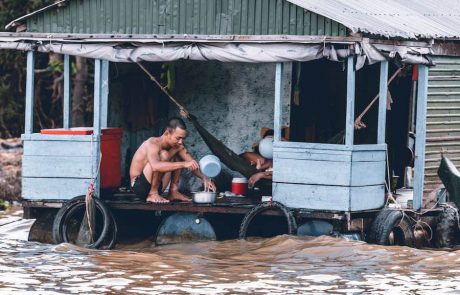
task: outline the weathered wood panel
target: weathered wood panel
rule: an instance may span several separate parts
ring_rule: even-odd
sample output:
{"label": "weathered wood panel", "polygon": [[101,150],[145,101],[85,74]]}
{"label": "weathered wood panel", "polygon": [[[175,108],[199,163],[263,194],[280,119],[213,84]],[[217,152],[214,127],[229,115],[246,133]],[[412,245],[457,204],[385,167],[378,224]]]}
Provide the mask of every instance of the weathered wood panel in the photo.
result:
{"label": "weathered wood panel", "polygon": [[86,194],[86,191],[91,181],[90,179],[76,178],[33,178],[23,177],[22,182],[22,198],[28,200],[55,200],[70,199],[77,196]]}
{"label": "weathered wood panel", "polygon": [[91,142],[86,142],[78,141],[74,142],[70,141],[33,141],[26,140],[24,143],[24,156],[58,156],[81,157],[90,157],[94,151],[94,147],[95,146],[91,147]]}
{"label": "weathered wood panel", "polygon": [[384,204],[384,186],[382,185],[355,187],[335,186],[311,185],[280,183],[273,183],[273,200],[281,203],[290,208],[300,208],[316,210],[347,211],[357,211],[375,209],[381,208]]}
{"label": "weathered wood panel", "polygon": [[22,171],[23,177],[54,177],[63,178],[67,177],[72,178],[90,178],[92,175],[92,158],[90,157],[57,156],[27,156],[23,156]]}
{"label": "weathered wood panel", "polygon": [[287,183],[279,183],[273,182],[273,200],[279,202],[288,207],[293,208],[301,208],[317,210],[348,211],[350,208],[350,187],[341,186],[310,185]]}
{"label": "weathered wood panel", "polygon": [[351,180],[350,183],[351,186],[360,186],[379,185],[383,185],[385,181],[386,163],[385,161],[369,161],[367,162],[352,162]]}

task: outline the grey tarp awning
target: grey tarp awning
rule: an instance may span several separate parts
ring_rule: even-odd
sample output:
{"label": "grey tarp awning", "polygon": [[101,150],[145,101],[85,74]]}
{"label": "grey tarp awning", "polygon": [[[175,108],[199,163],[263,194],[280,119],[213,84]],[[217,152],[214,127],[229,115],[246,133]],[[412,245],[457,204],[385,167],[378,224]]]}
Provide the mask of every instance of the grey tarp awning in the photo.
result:
{"label": "grey tarp awning", "polygon": [[241,62],[254,63],[277,62],[290,62],[294,61],[303,62],[323,58],[338,62],[351,54],[357,55],[356,68],[360,68],[366,63],[372,64],[390,58],[398,58],[404,63],[431,64],[430,59],[425,56],[431,53],[430,48],[422,47],[392,46],[379,44],[371,44],[367,42],[356,42],[353,53],[347,46],[336,44],[323,44],[273,43],[220,43],[204,42],[168,43],[163,44],[153,43],[116,43],[70,43],[50,41],[10,41],[6,38],[0,38],[0,49],[12,49],[26,51],[33,50],[46,53],[51,52],[91,58],[108,60],[112,62],[138,62],[143,61],[152,62],[175,61],[180,59],[202,61],[214,60],[224,62]]}

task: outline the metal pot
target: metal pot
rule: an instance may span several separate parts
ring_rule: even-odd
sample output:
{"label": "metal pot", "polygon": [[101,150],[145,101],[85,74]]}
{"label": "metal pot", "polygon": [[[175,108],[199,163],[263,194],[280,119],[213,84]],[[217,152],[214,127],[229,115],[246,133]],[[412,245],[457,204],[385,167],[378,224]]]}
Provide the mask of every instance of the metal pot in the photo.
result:
{"label": "metal pot", "polygon": [[216,192],[207,192],[201,191],[203,192],[194,192],[192,198],[193,202],[196,203],[213,203],[215,200],[216,196]]}

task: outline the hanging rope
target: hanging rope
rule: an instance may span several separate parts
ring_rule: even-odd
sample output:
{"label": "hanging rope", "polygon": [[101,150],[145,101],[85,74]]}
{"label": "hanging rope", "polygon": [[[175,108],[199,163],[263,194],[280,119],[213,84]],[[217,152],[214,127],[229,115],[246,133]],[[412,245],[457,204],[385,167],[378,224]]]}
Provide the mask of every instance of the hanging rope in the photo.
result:
{"label": "hanging rope", "polygon": [[170,94],[166,86],[162,86],[160,82],[144,67],[141,63],[137,62],[138,65],[149,77],[170,99],[179,109],[181,116],[185,118],[190,118],[190,115],[186,109]]}
{"label": "hanging rope", "polygon": [[[359,129],[366,128],[366,126],[362,121],[363,116],[367,114],[367,113],[373,105],[378,99],[379,98],[379,94],[377,94],[372,100],[369,104],[361,113],[355,120],[354,126],[355,124],[355,129]],[[404,68],[405,67],[401,68],[400,68],[397,70],[395,72],[390,78],[387,83],[387,88],[391,83]]]}

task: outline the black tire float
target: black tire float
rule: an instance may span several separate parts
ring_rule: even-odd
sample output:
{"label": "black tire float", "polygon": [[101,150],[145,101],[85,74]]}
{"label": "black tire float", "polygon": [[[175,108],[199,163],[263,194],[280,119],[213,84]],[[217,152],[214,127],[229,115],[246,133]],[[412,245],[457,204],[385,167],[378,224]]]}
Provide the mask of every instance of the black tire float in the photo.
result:
{"label": "black tire float", "polygon": [[445,207],[441,213],[438,218],[438,223],[437,223],[435,236],[436,246],[442,248],[451,248],[458,244],[459,240],[458,236],[460,232],[459,225],[459,214],[456,208],[450,207]]}
{"label": "black tire float", "polygon": [[396,245],[414,247],[414,240],[415,240],[411,222],[408,215],[400,210],[382,209],[374,220],[369,230],[367,237],[367,242],[380,245]]}
{"label": "black tire float", "polygon": [[254,217],[261,213],[265,211],[276,209],[282,212],[286,218],[288,227],[288,235],[297,235],[297,224],[291,210],[290,210],[279,202],[264,202],[252,208],[244,217],[240,227],[239,236],[240,239],[245,239],[246,237],[248,228]]}
{"label": "black tire float", "polygon": [[[85,196],[78,196],[65,203],[57,213],[53,223],[53,241],[56,243],[71,242],[68,234],[69,224],[78,213],[84,213],[86,206]],[[93,198],[95,204],[96,212],[100,213],[102,217],[102,225],[100,233],[95,242],[86,246],[87,248],[96,249],[102,248],[107,249],[111,249],[115,246],[117,233],[117,227],[116,222],[109,208],[102,201],[97,198]]]}

